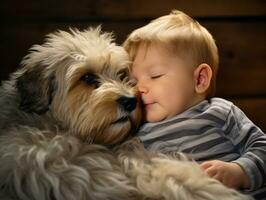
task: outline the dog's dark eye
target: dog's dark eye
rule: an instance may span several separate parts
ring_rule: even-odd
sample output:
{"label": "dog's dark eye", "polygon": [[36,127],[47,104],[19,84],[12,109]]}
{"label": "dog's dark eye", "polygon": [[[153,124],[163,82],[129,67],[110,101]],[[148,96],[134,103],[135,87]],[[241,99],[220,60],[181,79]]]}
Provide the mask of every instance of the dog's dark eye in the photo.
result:
{"label": "dog's dark eye", "polygon": [[92,73],[89,73],[81,77],[81,80],[85,82],[87,84],[91,86],[99,87],[99,77],[96,75]]}

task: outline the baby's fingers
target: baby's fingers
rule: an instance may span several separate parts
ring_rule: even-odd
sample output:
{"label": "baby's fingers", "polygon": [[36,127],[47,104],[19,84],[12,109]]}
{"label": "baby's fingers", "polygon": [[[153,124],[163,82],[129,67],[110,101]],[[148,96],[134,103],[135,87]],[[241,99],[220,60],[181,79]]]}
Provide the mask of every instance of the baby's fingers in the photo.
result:
{"label": "baby's fingers", "polygon": [[212,167],[210,167],[204,170],[207,175],[211,177],[215,177],[216,176],[218,172],[216,168]]}
{"label": "baby's fingers", "polygon": [[213,165],[212,161],[207,161],[202,163],[201,162],[200,166],[204,171],[209,168]]}

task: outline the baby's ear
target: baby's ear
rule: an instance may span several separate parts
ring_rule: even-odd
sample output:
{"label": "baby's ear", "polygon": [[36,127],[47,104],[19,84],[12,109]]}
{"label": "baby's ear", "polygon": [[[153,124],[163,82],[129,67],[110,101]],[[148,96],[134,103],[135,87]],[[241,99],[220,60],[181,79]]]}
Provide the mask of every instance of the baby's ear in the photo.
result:
{"label": "baby's ear", "polygon": [[206,93],[208,90],[209,89],[212,77],[212,71],[211,67],[207,64],[205,63],[203,63],[199,65],[194,71],[195,89],[196,93],[201,94]]}

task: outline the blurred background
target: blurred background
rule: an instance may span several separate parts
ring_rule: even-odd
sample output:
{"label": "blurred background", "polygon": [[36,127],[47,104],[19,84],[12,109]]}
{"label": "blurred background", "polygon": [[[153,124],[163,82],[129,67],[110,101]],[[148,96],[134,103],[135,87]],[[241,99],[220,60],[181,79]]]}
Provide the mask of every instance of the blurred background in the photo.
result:
{"label": "blurred background", "polygon": [[266,0],[148,0],[23,0],[2,0],[0,4],[0,20],[1,24],[0,39],[0,54],[1,58],[0,75],[0,81],[8,78],[8,74],[12,72],[18,67],[21,60],[27,53],[28,49],[34,44],[41,44],[46,34],[59,29],[68,30],[69,27],[76,27],[82,29],[92,26],[102,25],[104,31],[111,31],[115,33],[118,45],[122,43],[130,32],[135,29],[162,15],[168,14],[171,10],[176,9],[183,11],[197,20],[210,31],[216,40],[220,56],[220,69],[218,77],[217,90],[217,96],[231,100],[243,110],[251,120],[253,120],[266,133],[266,14]]}

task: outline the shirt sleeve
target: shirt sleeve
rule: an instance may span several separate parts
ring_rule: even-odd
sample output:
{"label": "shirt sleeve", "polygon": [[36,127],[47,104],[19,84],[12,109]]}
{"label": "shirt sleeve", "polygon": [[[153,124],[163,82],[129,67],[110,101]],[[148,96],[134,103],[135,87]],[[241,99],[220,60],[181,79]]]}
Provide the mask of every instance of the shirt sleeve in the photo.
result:
{"label": "shirt sleeve", "polygon": [[232,105],[231,109],[228,115],[226,123],[226,127],[225,133],[234,145],[235,145],[237,152],[238,150],[241,156],[237,159],[233,161],[241,166],[246,173],[250,179],[251,185],[250,190],[254,190],[259,188],[265,185],[266,175],[266,136],[261,129],[256,126],[239,108],[234,105]]}

